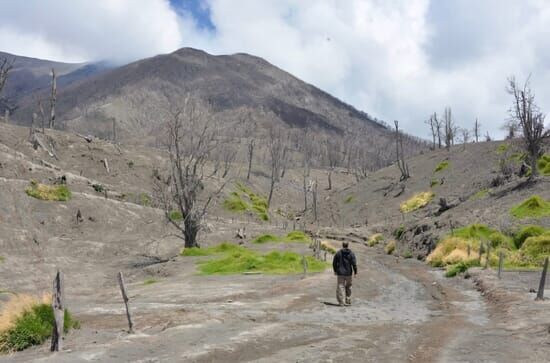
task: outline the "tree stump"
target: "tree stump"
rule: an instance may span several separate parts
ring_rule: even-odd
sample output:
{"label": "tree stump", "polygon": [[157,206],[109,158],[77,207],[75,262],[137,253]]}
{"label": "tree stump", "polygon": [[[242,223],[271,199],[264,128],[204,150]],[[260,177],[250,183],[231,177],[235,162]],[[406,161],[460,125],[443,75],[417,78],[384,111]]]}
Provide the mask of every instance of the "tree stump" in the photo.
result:
{"label": "tree stump", "polygon": [[62,336],[64,328],[64,287],[63,276],[62,272],[58,270],[54,279],[53,283],[52,306],[54,317],[54,324],[52,334],[51,345],[50,350],[53,352],[62,350]]}

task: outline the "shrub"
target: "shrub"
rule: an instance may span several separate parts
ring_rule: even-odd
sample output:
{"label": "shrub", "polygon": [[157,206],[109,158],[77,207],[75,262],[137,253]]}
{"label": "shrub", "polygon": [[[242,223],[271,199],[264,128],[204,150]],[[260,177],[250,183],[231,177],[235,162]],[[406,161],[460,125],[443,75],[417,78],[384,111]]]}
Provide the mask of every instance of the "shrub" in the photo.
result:
{"label": "shrub", "polygon": [[437,179],[432,179],[430,183],[430,187],[432,188],[438,185],[439,185],[439,180]]}
{"label": "shrub", "polygon": [[134,166],[135,165],[133,161],[128,161],[127,164],[130,169],[132,169]]}
{"label": "shrub", "polygon": [[105,191],[105,187],[101,184],[92,184],[93,189],[97,192],[100,193],[104,193]]}
{"label": "shrub", "polygon": [[[199,269],[202,274],[210,275],[211,274],[231,274],[249,272],[259,272],[267,274],[278,274],[299,273],[303,271],[302,256],[293,252],[282,252],[274,251],[261,256],[258,252],[248,251],[236,252],[219,259],[199,263]],[[308,256],[306,259],[309,272],[319,272],[324,270],[329,264]]]}
{"label": "shrub", "polygon": [[139,196],[139,204],[143,206],[151,206],[152,202],[152,200],[150,196],[146,193],[140,193]]}
{"label": "shrub", "polygon": [[354,198],[354,196],[353,195],[349,195],[344,199],[344,203],[346,204],[350,204],[349,203],[353,202]]}
{"label": "shrub", "polygon": [[490,241],[491,245],[492,248],[503,247],[507,249],[511,249],[515,248],[515,244],[513,243],[513,239],[499,232],[496,231],[492,233],[489,236],[488,240]]}
{"label": "shrub", "polygon": [[521,219],[530,217],[535,218],[539,217],[550,216],[550,203],[539,196],[535,195],[524,201],[518,205],[514,206],[511,210],[511,214],[515,217]]}
{"label": "shrub", "polygon": [[416,194],[405,202],[401,203],[400,207],[400,211],[404,213],[408,213],[419,209],[425,206],[432,200],[435,195],[433,192],[422,192],[417,194]]}
{"label": "shrub", "polygon": [[434,173],[436,173],[440,171],[442,171],[446,169],[450,166],[450,162],[448,160],[444,160],[438,164],[434,170]]}
{"label": "shrub", "polygon": [[[479,241],[456,236],[452,236],[446,238],[438,244],[436,248],[429,254],[426,260],[431,266],[438,267],[461,262],[465,262],[477,259],[478,255],[474,252],[479,249]],[[471,255],[469,257],[467,253],[469,244]]]}
{"label": "shrub", "polygon": [[304,232],[300,231],[293,231],[289,233],[284,237],[282,237],[270,234],[264,234],[257,237],[251,243],[258,243],[258,244],[270,242],[309,242],[311,241],[310,237],[305,234]]}
{"label": "shrub", "polygon": [[35,181],[31,181],[31,186],[25,190],[26,194],[30,196],[41,200],[52,201],[66,201],[70,200],[71,196],[71,192],[66,185],[47,185],[38,183]]}
{"label": "shrub", "polygon": [[527,238],[535,236],[539,236],[550,230],[546,230],[544,227],[536,225],[528,225],[523,227],[515,233],[513,238],[514,242],[516,248],[520,249]]}
{"label": "shrub", "polygon": [[535,236],[527,238],[523,244],[520,250],[520,254],[522,259],[527,263],[537,265],[541,265],[545,258],[550,255],[550,233],[548,234],[544,234],[539,236]]}
{"label": "shrub", "polygon": [[367,244],[370,247],[372,247],[376,245],[380,242],[384,240],[384,236],[380,233],[378,233],[373,235],[368,239]]}
{"label": "shrub", "polygon": [[393,235],[397,240],[399,240],[403,234],[405,230],[405,229],[404,225],[400,225],[397,229],[394,230]]}
{"label": "shrub", "polygon": [[491,228],[486,225],[480,224],[473,224],[454,230],[452,236],[461,237],[466,239],[485,240],[489,239],[490,235],[498,231]]}
{"label": "shrub", "polygon": [[327,251],[328,252],[332,254],[334,254],[337,252],[336,248],[331,245],[327,242],[326,241],[322,241],[321,244],[321,250]]}
{"label": "shrub", "polygon": [[392,255],[395,250],[396,246],[396,242],[393,240],[389,242],[388,242],[385,247],[384,249],[385,253],[390,255],[391,253]]}
{"label": "shrub", "polygon": [[537,165],[540,174],[546,176],[550,176],[550,154],[545,154],[538,160]]}
{"label": "shrub", "polygon": [[477,261],[473,261],[466,262],[462,261],[456,264],[455,264],[448,266],[445,275],[446,278],[454,277],[458,274],[466,272],[469,268],[478,265]]}
{"label": "shrub", "polygon": [[240,194],[237,192],[232,192],[229,197],[225,200],[224,199],[223,205],[226,210],[233,212],[242,212],[248,210],[248,206],[246,202],[242,200]]}
{"label": "shrub", "polygon": [[288,233],[285,239],[286,241],[299,242],[308,242],[311,240],[310,237],[303,232],[301,231],[293,231]]}
{"label": "shrub", "polygon": [[252,241],[252,243],[263,244],[261,243],[272,242],[277,242],[281,241],[281,238],[277,236],[270,234],[265,234],[257,237]]}
{"label": "shrub", "polygon": [[508,151],[509,150],[511,145],[506,143],[501,143],[496,149],[496,153],[498,154],[502,154]]}
{"label": "shrub", "polygon": [[[53,329],[54,321],[53,311],[51,305],[51,298],[47,296],[40,299],[27,295],[14,295],[10,299],[4,306],[0,314],[0,351],[5,352],[19,351],[27,348],[31,346],[41,344],[50,337]],[[79,328],[80,325],[78,321],[74,320],[68,310],[65,310],[64,317],[64,332],[67,333],[72,328]]]}
{"label": "shrub", "polygon": [[405,259],[409,259],[413,257],[412,252],[410,250],[406,250],[403,254],[403,256]]}
{"label": "shrub", "polygon": [[153,278],[150,278],[146,279],[143,283],[143,285],[150,285],[155,283],[158,282],[156,279]]}

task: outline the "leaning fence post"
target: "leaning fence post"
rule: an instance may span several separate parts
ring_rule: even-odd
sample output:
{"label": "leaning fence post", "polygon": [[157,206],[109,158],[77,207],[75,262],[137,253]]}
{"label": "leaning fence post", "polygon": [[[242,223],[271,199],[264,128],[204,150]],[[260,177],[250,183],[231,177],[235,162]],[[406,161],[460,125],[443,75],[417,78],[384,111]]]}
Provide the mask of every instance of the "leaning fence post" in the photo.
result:
{"label": "leaning fence post", "polygon": [[52,333],[52,337],[50,351],[58,351],[62,350],[62,336],[64,328],[64,292],[63,273],[58,269],[53,282],[52,307],[54,316],[54,324]]}
{"label": "leaning fence post", "polygon": [[307,264],[307,260],[304,254],[302,259],[303,269],[303,273],[305,278],[307,274],[307,268],[308,268]]}
{"label": "leaning fence post", "polygon": [[120,286],[121,292],[123,299],[125,305],[127,318],[129,327],[129,333],[132,334],[134,333],[133,328],[133,322],[131,316],[129,305],[128,301],[129,301],[125,287],[124,280],[122,272],[118,272],[118,281]]}
{"label": "leaning fence post", "polygon": [[539,287],[535,301],[543,300],[544,298],[544,294],[545,284],[549,260],[547,256],[545,259],[541,277],[540,280]]}
{"label": "leaning fence post", "polygon": [[481,261],[483,250],[483,242],[480,242],[479,251],[478,260],[478,264],[481,265]]}
{"label": "leaning fence post", "polygon": [[504,255],[503,251],[500,251],[499,253],[499,257],[498,274],[498,278],[501,279],[501,275],[503,266]]}

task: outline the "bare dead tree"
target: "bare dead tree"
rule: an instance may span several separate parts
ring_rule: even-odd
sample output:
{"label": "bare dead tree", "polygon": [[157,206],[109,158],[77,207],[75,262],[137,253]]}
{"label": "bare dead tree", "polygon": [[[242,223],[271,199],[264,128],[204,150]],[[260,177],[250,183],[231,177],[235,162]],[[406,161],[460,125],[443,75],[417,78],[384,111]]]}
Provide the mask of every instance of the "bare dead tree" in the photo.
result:
{"label": "bare dead tree", "polygon": [[225,178],[228,174],[232,165],[236,158],[237,152],[236,148],[232,145],[231,145],[229,141],[226,141],[222,147],[223,153],[222,157],[223,161],[223,169],[222,178]]}
{"label": "bare dead tree", "polygon": [[478,120],[478,118],[476,118],[474,125],[474,129],[473,129],[475,141],[477,143],[479,142],[480,130],[481,125]]}
{"label": "bare dead tree", "polygon": [[55,69],[52,68],[51,74],[52,76],[51,86],[50,103],[50,114],[49,127],[50,129],[55,127],[56,114],[55,110],[57,94],[56,77]]}
{"label": "bare dead tree", "polygon": [[542,144],[545,137],[550,136],[550,132],[544,130],[544,126],[545,116],[535,102],[535,96],[530,87],[528,77],[522,88],[519,88],[514,77],[508,78],[508,86],[507,91],[514,97],[514,102],[509,112],[512,120],[519,124],[522,131],[523,141],[524,147],[528,157],[528,162],[531,168],[531,178],[538,176],[537,162],[542,152]]}
{"label": "bare dead tree", "polygon": [[492,141],[492,139],[488,131],[487,131],[485,135],[485,141],[488,142]]}
{"label": "bare dead tree", "polygon": [[116,122],[116,118],[113,117],[112,120],[112,132],[113,142],[116,143],[117,141],[117,131]]}
{"label": "bare dead tree", "polygon": [[433,116],[433,120],[437,136],[438,144],[438,146],[439,150],[442,146],[442,135],[443,124],[442,120],[438,119],[437,115],[438,114],[434,112]]}
{"label": "bare dead tree", "polygon": [[444,116],[443,120],[444,126],[445,146],[448,151],[450,148],[454,143],[454,139],[455,141],[457,127],[455,126],[454,121],[452,116],[452,112],[450,107],[446,107],[444,110]]}
{"label": "bare dead tree", "polygon": [[282,156],[284,148],[283,135],[283,131],[279,128],[274,126],[269,129],[268,148],[268,152],[270,159],[270,167],[271,171],[270,180],[270,189],[268,199],[268,209],[271,205],[272,198],[273,196],[273,192],[276,184],[279,180],[281,167]]}
{"label": "bare dead tree", "polygon": [[252,137],[251,136],[247,145],[247,153],[248,163],[247,180],[249,180],[251,171],[254,153],[255,145],[255,139]]}
{"label": "bare dead tree", "polygon": [[7,81],[9,74],[12,69],[15,62],[15,58],[11,59],[6,58],[2,58],[1,60],[0,58],[0,93],[1,93]]}
{"label": "bare dead tree", "polygon": [[[180,107],[170,110],[170,118],[167,122],[168,138],[167,142],[170,164],[169,172],[167,177],[162,177],[157,171],[153,178],[155,194],[164,210],[167,221],[173,225],[182,233],[186,248],[198,246],[197,236],[201,228],[202,222],[209,206],[212,201],[222,190],[225,185],[223,182],[217,190],[206,193],[204,182],[207,177],[204,171],[204,167],[212,153],[217,147],[217,130],[214,126],[212,121],[200,105],[188,97]],[[175,209],[180,213],[183,219],[183,223],[171,218],[171,212]]]}
{"label": "bare dead tree", "polygon": [[398,121],[396,120],[394,121],[395,125],[396,151],[397,164],[401,173],[400,181],[407,180],[410,176],[408,166],[404,159],[403,151],[402,138],[401,134],[399,130]]}
{"label": "bare dead tree", "polygon": [[506,121],[504,125],[502,125],[501,130],[505,131],[506,132],[506,136],[505,138],[509,140],[513,139],[517,137],[519,132],[520,132],[520,127],[519,123],[515,120],[511,119],[511,120]]}
{"label": "bare dead tree", "polygon": [[332,175],[336,166],[341,162],[342,158],[342,154],[340,148],[340,144],[336,138],[328,136],[325,141],[325,145],[328,167],[327,177],[328,179],[328,185],[327,190],[332,190]]}
{"label": "bare dead tree", "polygon": [[430,131],[432,138],[432,148],[434,151],[436,147],[437,127],[436,122],[434,119],[435,113],[434,115],[430,115],[429,119],[426,121],[424,122],[430,127]]}
{"label": "bare dead tree", "polygon": [[287,168],[287,166],[289,162],[289,155],[290,153],[289,148],[285,141],[285,144],[283,150],[281,165],[281,172],[280,177],[281,179],[284,178]]}

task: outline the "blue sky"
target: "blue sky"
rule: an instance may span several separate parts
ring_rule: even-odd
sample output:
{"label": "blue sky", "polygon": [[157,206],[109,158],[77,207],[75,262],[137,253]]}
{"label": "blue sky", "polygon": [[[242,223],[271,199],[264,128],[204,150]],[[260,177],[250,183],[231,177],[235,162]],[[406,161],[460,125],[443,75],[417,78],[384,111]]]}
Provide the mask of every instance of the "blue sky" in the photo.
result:
{"label": "blue sky", "polygon": [[[532,74],[532,85],[542,110],[550,111],[550,7],[549,0],[227,0],[27,0],[0,2],[0,50],[33,57],[73,62],[109,59],[120,64],[186,47],[200,48],[212,54],[249,53],[260,57],[374,116],[390,123],[397,118],[407,131],[422,137],[428,136],[424,122],[433,111],[441,113],[446,106],[452,107],[456,123],[470,129],[478,117],[483,129],[495,136],[504,135],[500,128],[508,116],[510,98],[505,89],[507,76],[515,75],[521,80]],[[43,16],[55,12],[55,17]]]}

